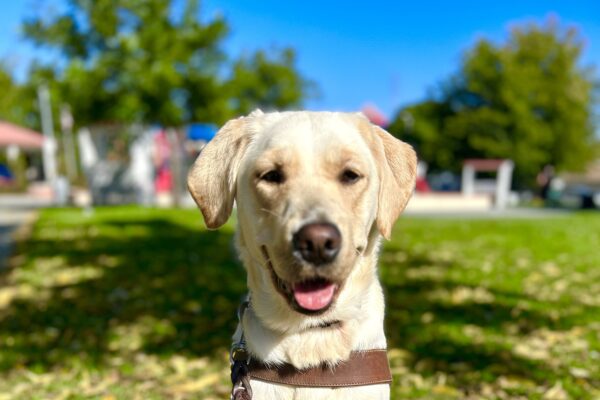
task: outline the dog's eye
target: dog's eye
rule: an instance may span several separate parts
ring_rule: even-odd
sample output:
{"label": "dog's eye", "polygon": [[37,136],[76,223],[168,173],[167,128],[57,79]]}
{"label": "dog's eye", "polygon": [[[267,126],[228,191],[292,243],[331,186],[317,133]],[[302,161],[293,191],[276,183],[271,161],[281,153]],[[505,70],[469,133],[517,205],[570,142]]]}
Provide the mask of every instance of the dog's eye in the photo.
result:
{"label": "dog's eye", "polygon": [[342,173],[340,177],[340,181],[345,184],[353,184],[357,182],[361,177],[358,173],[352,170],[348,169],[347,169],[342,172]]}
{"label": "dog's eye", "polygon": [[260,178],[262,180],[270,183],[279,184],[283,183],[284,179],[284,176],[282,171],[278,170],[270,170],[262,175]]}

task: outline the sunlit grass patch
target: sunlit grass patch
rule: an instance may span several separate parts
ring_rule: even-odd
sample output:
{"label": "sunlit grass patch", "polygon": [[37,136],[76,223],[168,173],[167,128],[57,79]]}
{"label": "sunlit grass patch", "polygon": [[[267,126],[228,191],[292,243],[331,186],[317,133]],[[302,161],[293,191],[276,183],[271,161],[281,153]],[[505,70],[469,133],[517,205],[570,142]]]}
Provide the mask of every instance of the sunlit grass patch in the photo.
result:
{"label": "sunlit grass patch", "polygon": [[9,398],[103,398],[109,395],[124,399],[139,398],[174,398],[224,396],[227,390],[227,350],[235,321],[232,314],[245,289],[243,271],[237,263],[231,244],[233,228],[230,224],[218,232],[207,232],[202,228],[200,213],[194,210],[179,211],[121,207],[95,210],[90,216],[79,210],[45,210],[33,230],[31,237],[19,246],[18,263],[1,275],[4,287],[0,289],[0,382],[0,393]]}
{"label": "sunlit grass patch", "polygon": [[[44,210],[29,239],[21,244],[12,268],[0,274],[0,399],[93,399],[226,399],[228,389],[227,351],[236,322],[235,310],[246,289],[244,272],[233,249],[233,224],[213,232],[204,230],[197,210],[160,210],[134,207],[100,208],[90,215],[75,209]],[[394,377],[393,398],[447,399],[456,398],[591,399],[600,397],[600,214],[584,214],[561,218],[526,220],[447,220],[402,218],[381,256],[380,273],[386,294],[386,328]]]}
{"label": "sunlit grass patch", "polygon": [[[436,387],[448,390],[441,398],[594,398],[600,395],[600,371],[598,362],[600,309],[597,304],[600,271],[600,215],[585,214],[539,220],[467,220],[403,219],[382,257],[381,269],[384,285],[387,290],[388,316],[386,324],[390,345],[411,357],[393,386],[396,396],[404,398],[438,398]],[[413,380],[415,372],[424,380]]]}

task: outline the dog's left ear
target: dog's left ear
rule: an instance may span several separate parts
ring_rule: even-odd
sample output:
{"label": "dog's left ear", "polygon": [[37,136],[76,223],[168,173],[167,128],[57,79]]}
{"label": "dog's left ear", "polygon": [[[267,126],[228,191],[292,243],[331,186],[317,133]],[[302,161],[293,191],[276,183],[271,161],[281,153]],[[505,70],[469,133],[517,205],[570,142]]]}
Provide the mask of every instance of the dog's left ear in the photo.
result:
{"label": "dog's left ear", "polygon": [[389,240],[391,236],[391,232],[394,224],[404,209],[410,198],[414,189],[416,180],[417,156],[412,147],[408,144],[399,140],[378,126],[371,125],[371,132],[374,137],[372,144],[377,147],[374,152],[380,176],[380,186],[376,221],[378,229],[383,236]]}
{"label": "dog's left ear", "polygon": [[259,114],[255,112],[249,116],[231,120],[224,125],[202,150],[188,174],[187,181],[188,189],[203,215],[206,226],[210,229],[216,229],[223,225],[229,217],[233,207],[238,167],[249,142],[248,121],[254,116]]}

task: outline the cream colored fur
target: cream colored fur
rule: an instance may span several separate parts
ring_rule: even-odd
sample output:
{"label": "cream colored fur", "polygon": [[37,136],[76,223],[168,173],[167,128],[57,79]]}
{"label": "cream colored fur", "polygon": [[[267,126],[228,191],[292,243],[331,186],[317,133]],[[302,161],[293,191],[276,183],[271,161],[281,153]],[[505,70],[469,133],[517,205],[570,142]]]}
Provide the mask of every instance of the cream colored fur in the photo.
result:
{"label": "cream colored fur", "polygon": [[[415,180],[416,156],[412,148],[371,123],[361,114],[314,112],[255,113],[228,122],[198,157],[188,177],[188,186],[203,214],[208,228],[217,228],[227,220],[236,200],[238,218],[237,247],[246,270],[252,304],[243,321],[243,330],[252,356],[271,364],[290,363],[300,369],[326,363],[333,365],[349,356],[350,351],[387,348],[383,328],[384,298],[377,274],[377,257],[381,235],[389,238],[394,223],[404,208],[412,192]],[[336,224],[342,236],[342,247],[334,263],[326,268],[328,277],[344,282],[333,305],[322,315],[310,316],[294,311],[275,287],[261,246],[266,246],[275,274],[285,282],[294,282],[311,276],[315,269],[293,259],[291,248],[292,235],[305,223],[325,221]],[[337,389],[301,388],[251,381],[255,399],[389,399],[389,385],[376,385]],[[259,175],[273,168],[283,168],[286,179],[282,185],[266,184]],[[348,168],[360,173],[361,178],[355,185],[342,185],[339,175]],[[330,321],[342,321],[338,326],[323,328],[318,326]]]}

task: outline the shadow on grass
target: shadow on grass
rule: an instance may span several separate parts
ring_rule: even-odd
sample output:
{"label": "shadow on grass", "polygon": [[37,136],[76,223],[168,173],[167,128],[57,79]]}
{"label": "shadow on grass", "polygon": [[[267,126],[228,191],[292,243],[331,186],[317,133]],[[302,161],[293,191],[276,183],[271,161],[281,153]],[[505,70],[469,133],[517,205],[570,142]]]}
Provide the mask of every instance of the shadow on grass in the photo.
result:
{"label": "shadow on grass", "polygon": [[[408,363],[411,369],[427,376],[440,372],[444,373],[457,385],[467,391],[478,389],[482,381],[496,380],[501,375],[530,380],[539,383],[547,383],[556,378],[556,373],[542,363],[515,355],[509,347],[488,336],[504,337],[509,335],[515,338],[541,328],[556,329],[568,328],[570,324],[568,320],[552,318],[549,314],[533,310],[516,309],[515,305],[520,302],[529,302],[535,300],[521,294],[492,289],[485,289],[492,297],[492,301],[476,302],[468,299],[459,302],[445,301],[430,295],[435,291],[449,294],[458,289],[477,290],[475,286],[453,281],[445,272],[458,266],[451,261],[433,260],[422,254],[408,254],[407,259],[399,265],[386,265],[382,267],[384,274],[383,284],[386,295],[386,333],[389,348],[402,348],[410,354]],[[433,265],[444,271],[436,277],[412,276],[409,272]],[[478,332],[479,338],[466,337],[464,331],[469,330]],[[386,274],[391,268],[398,269],[392,274]],[[510,324],[512,331],[506,331]]]}
{"label": "shadow on grass", "polygon": [[[62,284],[59,277],[47,290],[43,289],[45,277],[40,276],[39,295],[26,300],[15,300],[6,309],[0,309],[0,338],[5,341],[0,369],[4,371],[20,366],[41,370],[75,360],[94,365],[100,364],[105,356],[123,349],[110,344],[116,340],[135,341],[133,337],[116,338],[114,329],[147,320],[140,334],[143,338],[140,350],[155,354],[171,354],[175,353],[214,356],[216,352],[228,348],[235,325],[235,310],[245,290],[245,275],[234,254],[232,247],[232,234],[220,231],[209,232],[196,230],[160,217],[130,222],[123,220],[102,220],[99,234],[82,236],[70,239],[30,239],[23,250],[25,257],[36,261],[26,267],[38,274],[43,271],[34,264],[49,257],[60,256],[60,268],[67,274],[82,267],[103,265],[100,276],[78,282]],[[111,234],[103,234],[102,228],[110,228]]]}
{"label": "shadow on grass", "polygon": [[[44,276],[37,276],[39,295],[15,301],[0,311],[0,340],[4,341],[0,358],[0,370],[7,371],[19,366],[42,370],[80,360],[86,364],[101,365],[106,356],[138,351],[161,355],[180,354],[198,356],[220,357],[228,346],[236,323],[235,310],[245,291],[245,274],[237,260],[232,247],[232,234],[226,230],[207,232],[170,219],[151,215],[143,218],[102,218],[74,229],[76,236],[51,238],[46,235],[35,235],[27,242],[22,255],[29,260],[24,267],[35,274],[52,274],[54,280],[48,285]],[[456,268],[452,261],[442,262],[421,255],[408,253],[405,261],[393,266],[383,263],[384,285],[387,295],[386,331],[390,346],[407,350],[411,355],[411,368],[425,375],[443,371],[464,388],[476,387],[479,380],[509,375],[541,382],[553,377],[553,373],[542,364],[518,357],[508,349],[489,340],[479,342],[456,338],[440,330],[440,326],[476,326],[503,335],[507,323],[516,324],[519,335],[543,327],[552,328],[561,324],[542,312],[523,309],[517,317],[512,311],[519,300],[530,301],[517,293],[492,292],[496,300],[483,304],[468,302],[458,304],[444,303],[431,298],[430,293],[437,289],[452,290],[466,285],[451,281],[444,275],[439,279],[411,277],[410,271],[433,265],[446,269]],[[100,270],[100,275],[70,282],[54,270],[49,271],[36,264],[57,256],[61,272],[76,271],[86,266]],[[138,324],[142,330],[134,333],[118,329]],[[427,322],[423,320],[423,314],[430,314],[434,320]],[[386,269],[396,269],[394,274],[386,273]]]}

